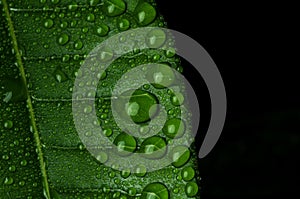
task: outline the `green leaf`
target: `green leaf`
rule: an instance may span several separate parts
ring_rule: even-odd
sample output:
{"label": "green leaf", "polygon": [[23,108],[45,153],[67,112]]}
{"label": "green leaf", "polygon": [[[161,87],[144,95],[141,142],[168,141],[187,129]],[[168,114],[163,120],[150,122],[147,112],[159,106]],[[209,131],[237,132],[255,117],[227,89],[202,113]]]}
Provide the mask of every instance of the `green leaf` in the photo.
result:
{"label": "green leaf", "polygon": [[[109,167],[105,163],[110,157],[100,150],[96,157],[90,154],[81,140],[75,127],[72,112],[72,95],[75,78],[83,75],[79,69],[89,52],[109,37],[125,30],[143,26],[161,27],[165,23],[158,13],[153,1],[125,0],[75,0],[71,1],[61,0],[42,0],[18,1],[1,0],[0,31],[1,38],[0,47],[0,188],[0,198],[123,198],[195,198],[199,198],[198,183],[199,176],[194,145],[190,147],[181,146],[172,152],[171,157],[175,162],[162,169],[149,172],[144,165],[139,165],[134,172],[127,169],[120,170],[121,165],[116,164]],[[177,133],[183,136],[191,131],[190,116],[186,106],[181,113],[179,105],[183,103],[184,90],[165,88],[174,82],[163,78],[171,76],[167,68],[155,68],[154,74],[160,75],[155,84],[143,85],[133,96],[129,96],[132,116],[140,127],[139,133],[144,136],[149,131],[147,124],[157,113],[146,115],[157,100],[165,105],[168,114],[169,126],[180,117],[184,119],[184,130],[177,121],[174,125],[175,133],[171,128],[159,132],[154,138],[136,138],[123,132],[117,125],[111,110],[111,91],[125,72],[138,65],[150,63],[161,63],[166,64],[177,70],[181,70],[180,61],[174,54],[154,49],[138,50],[118,58],[101,76],[96,95],[96,106],[98,119],[93,124],[106,130],[102,133],[113,143],[123,149],[122,153],[129,151],[145,154],[153,159],[160,159],[165,153],[165,145],[177,139]],[[167,39],[162,32],[154,31],[149,42],[151,48],[163,45]],[[107,48],[101,55],[103,61],[110,60],[114,54]],[[85,137],[93,137],[96,133],[87,129]],[[93,107],[88,106],[81,111],[87,114],[92,111]],[[162,150],[160,154],[149,154]],[[137,109],[136,104],[144,107]],[[161,82],[165,86],[157,86]],[[128,112],[124,104],[124,112]]]}

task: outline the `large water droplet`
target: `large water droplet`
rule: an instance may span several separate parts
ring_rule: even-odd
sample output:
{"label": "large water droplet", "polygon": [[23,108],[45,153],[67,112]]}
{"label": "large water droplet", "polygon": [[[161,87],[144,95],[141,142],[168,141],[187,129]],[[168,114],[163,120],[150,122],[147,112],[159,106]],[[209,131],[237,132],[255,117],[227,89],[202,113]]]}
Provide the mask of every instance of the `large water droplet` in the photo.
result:
{"label": "large water droplet", "polygon": [[160,65],[153,64],[153,65],[147,72],[146,77],[150,83],[152,83],[154,87],[158,88],[162,88],[170,86],[175,80],[175,76],[172,69],[167,65],[163,64],[158,64]]}
{"label": "large water droplet", "polygon": [[[158,101],[156,97],[152,94],[149,92],[141,90],[135,90],[132,94],[131,96],[128,104],[125,104],[126,113],[128,114],[135,123],[142,123],[148,121],[152,118],[154,117],[158,110]],[[129,95],[125,92],[121,95],[125,97]]]}
{"label": "large water droplet", "polygon": [[184,100],[184,97],[181,93],[177,92],[173,94],[172,93],[171,100],[172,104],[176,106],[178,106],[182,104],[183,104]]}
{"label": "large water droplet", "polygon": [[102,37],[107,35],[109,31],[109,27],[107,25],[103,24],[101,24],[101,26],[100,24],[96,30],[97,34]]}
{"label": "large water droplet", "polygon": [[126,178],[130,176],[131,172],[129,168],[125,169],[121,171],[121,176],[124,178]]}
{"label": "large water droplet", "polygon": [[153,29],[147,34],[146,41],[146,42],[149,48],[158,48],[162,46],[165,42],[166,40],[166,36],[165,32],[161,29]]}
{"label": "large water droplet", "polygon": [[142,1],[136,8],[134,12],[135,17],[140,26],[145,26],[151,23],[156,17],[156,11],[154,7],[150,4]]}
{"label": "large water droplet", "polygon": [[6,177],[4,180],[4,184],[9,185],[13,184],[14,180],[12,177]]}
{"label": "large water droplet", "polygon": [[166,145],[167,145],[165,141],[162,137],[157,136],[153,136],[148,138],[143,141],[140,148],[140,152],[147,158],[152,159],[156,159],[160,158],[164,156],[166,152]]}
{"label": "large water droplet", "polygon": [[57,40],[58,42],[58,44],[63,45],[67,44],[69,40],[69,36],[66,34],[64,33],[60,35]]}
{"label": "large water droplet", "polygon": [[126,8],[126,5],[124,1],[122,0],[107,0],[104,2],[103,9],[105,10],[103,10],[107,16],[116,16],[120,15],[125,12]]}
{"label": "large water droplet", "polygon": [[11,129],[13,126],[13,122],[10,120],[8,120],[4,122],[4,127],[8,129]]}
{"label": "large water droplet", "polygon": [[172,157],[171,156],[172,160],[172,165],[175,167],[181,167],[187,163],[190,157],[190,149],[189,151],[188,147],[184,146],[177,146],[173,148],[171,153]]}
{"label": "large water droplet", "polygon": [[128,29],[129,29],[130,25],[130,24],[129,20],[128,20],[124,18],[123,18],[119,20],[118,19],[118,23],[117,26],[120,31],[124,31]]}
{"label": "large water droplet", "polygon": [[190,166],[185,168],[181,171],[181,173],[182,179],[186,181],[189,181],[193,179],[195,175],[195,170],[191,167]]}
{"label": "large water droplet", "polygon": [[159,182],[156,182],[149,184],[144,188],[142,192],[141,199],[169,199],[169,192],[166,186],[163,184]]}
{"label": "large water droplet", "polygon": [[106,153],[102,151],[101,151],[97,153],[96,158],[100,163],[104,163],[108,160],[108,156],[107,153]]}
{"label": "large water droplet", "polygon": [[118,151],[118,154],[124,156],[129,155],[136,150],[137,145],[136,141],[134,137],[125,133],[121,133],[115,138],[114,143],[117,147]]}
{"label": "large water droplet", "polygon": [[175,118],[171,118],[173,119],[169,119],[165,124],[162,130],[164,134],[170,138],[177,138],[182,137],[185,131],[185,125],[181,119]]}
{"label": "large water droplet", "polygon": [[147,169],[144,165],[140,164],[141,165],[137,165],[135,169],[135,175],[139,177],[142,177],[146,175],[147,171]]}
{"label": "large water droplet", "polygon": [[185,187],[185,192],[188,197],[193,197],[197,195],[198,191],[198,185],[194,182],[188,182]]}
{"label": "large water droplet", "polygon": [[52,19],[47,19],[46,21],[45,19],[44,26],[45,28],[49,28],[53,27],[54,23]]}

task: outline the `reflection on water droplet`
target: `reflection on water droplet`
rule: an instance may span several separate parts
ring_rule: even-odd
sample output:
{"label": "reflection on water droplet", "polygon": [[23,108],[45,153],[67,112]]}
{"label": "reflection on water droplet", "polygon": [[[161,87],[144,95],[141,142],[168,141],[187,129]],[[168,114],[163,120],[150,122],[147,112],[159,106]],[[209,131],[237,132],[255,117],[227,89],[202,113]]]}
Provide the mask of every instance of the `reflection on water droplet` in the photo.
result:
{"label": "reflection on water droplet", "polygon": [[11,129],[13,126],[13,122],[10,120],[8,120],[4,122],[4,127],[7,129]]}
{"label": "reflection on water droplet", "polygon": [[136,150],[137,145],[136,141],[134,137],[125,133],[120,133],[115,139],[113,143],[117,146],[118,154],[121,155],[129,155]]}
{"label": "reflection on water droplet", "polygon": [[109,27],[107,25],[103,24],[99,25],[96,31],[99,36],[106,36],[107,35],[109,31]]}
{"label": "reflection on water droplet", "polygon": [[6,177],[4,180],[4,184],[9,185],[13,184],[14,180],[12,177]]}
{"label": "reflection on water droplet", "polygon": [[194,182],[188,182],[185,187],[185,192],[188,197],[193,197],[197,195],[198,191],[198,185]]}
{"label": "reflection on water droplet", "polygon": [[59,68],[61,67],[59,67],[54,71],[53,75],[57,82],[59,82],[59,83],[67,81],[69,79],[67,75]]}
{"label": "reflection on water droplet", "polygon": [[195,175],[195,170],[191,167],[188,167],[184,168],[181,172],[182,179],[186,181],[189,181],[193,179]]}
{"label": "reflection on water droplet", "polygon": [[180,93],[177,92],[175,93],[171,96],[171,101],[173,105],[178,106],[182,104],[183,104],[184,100],[184,96]]}
{"label": "reflection on water droplet", "polygon": [[58,44],[63,45],[67,44],[69,40],[69,36],[66,34],[64,33],[60,35],[57,40],[58,42]]}
{"label": "reflection on water droplet", "polygon": [[124,1],[122,0],[108,0],[110,1],[105,1],[103,7],[104,10],[103,10],[107,16],[116,16],[120,15],[125,12],[126,8],[126,5]]}
{"label": "reflection on water droplet", "polygon": [[146,175],[147,171],[147,169],[144,165],[140,164],[141,165],[136,166],[135,171],[135,175],[139,177],[142,177]]}
{"label": "reflection on water droplet", "polygon": [[153,29],[147,34],[146,41],[146,42],[149,48],[158,48],[160,47],[165,43],[166,39],[166,34],[163,30],[159,29]]}
{"label": "reflection on water droplet", "polygon": [[136,8],[134,12],[134,14],[138,22],[141,26],[145,26],[151,23],[156,17],[156,11],[154,7],[150,4],[142,1]]}
{"label": "reflection on water droplet", "polygon": [[148,138],[143,141],[140,148],[140,152],[147,158],[152,159],[156,159],[160,158],[164,156],[166,152],[166,145],[167,145],[165,141],[162,137],[157,136],[153,136]]}
{"label": "reflection on water droplet", "polygon": [[185,126],[184,122],[180,119],[176,118],[171,118],[173,119],[169,119],[165,124],[162,130],[164,134],[170,138],[177,138],[182,137],[185,131]]}
{"label": "reflection on water droplet", "polygon": [[156,182],[149,184],[144,188],[142,192],[141,199],[169,199],[169,192],[166,186],[163,184],[159,182]]}
{"label": "reflection on water droplet", "polygon": [[100,163],[104,163],[108,160],[108,156],[105,152],[101,151],[97,153],[96,158]]}
{"label": "reflection on water droplet", "polygon": [[47,19],[46,21],[45,19],[44,26],[45,28],[49,28],[53,27],[54,23],[52,19]]}
{"label": "reflection on water droplet", "polygon": [[177,146],[173,148],[171,153],[172,165],[175,167],[181,167],[187,163],[190,157],[190,150],[185,146]]}
{"label": "reflection on water droplet", "polygon": [[124,179],[125,178],[129,177],[131,173],[130,169],[125,169],[121,171],[121,175]]}
{"label": "reflection on water droplet", "polygon": [[129,20],[128,20],[124,18],[119,20],[118,19],[118,23],[117,26],[120,31],[124,31],[128,29],[129,29],[130,25],[130,24]]}

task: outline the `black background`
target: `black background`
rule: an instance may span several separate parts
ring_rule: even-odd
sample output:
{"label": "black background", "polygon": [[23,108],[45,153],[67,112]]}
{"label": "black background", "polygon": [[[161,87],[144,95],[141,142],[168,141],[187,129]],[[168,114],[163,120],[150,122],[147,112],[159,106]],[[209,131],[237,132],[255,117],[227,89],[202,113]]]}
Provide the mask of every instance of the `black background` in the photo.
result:
{"label": "black background", "polygon": [[[206,199],[215,198],[257,198],[261,197],[268,198],[280,196],[286,198],[296,194],[300,184],[299,165],[299,152],[298,147],[300,143],[299,131],[300,115],[299,63],[294,61],[299,51],[293,36],[296,35],[296,5],[272,4],[263,5],[255,2],[240,4],[235,3],[229,4],[222,4],[213,1],[207,2],[188,0],[183,1],[169,0],[157,0],[158,9],[168,23],[168,27],[186,34],[194,39],[203,46],[213,59],[221,72],[227,92],[228,108],[226,123],[218,143],[210,154],[199,161],[199,167],[201,174],[201,196]],[[194,84],[199,82],[199,77],[187,66],[183,74]],[[197,92],[206,93],[204,88],[195,88]],[[203,118],[202,125],[207,125],[208,121]],[[207,99],[203,96],[205,105],[207,106]],[[204,135],[200,135],[198,140],[202,140]]]}

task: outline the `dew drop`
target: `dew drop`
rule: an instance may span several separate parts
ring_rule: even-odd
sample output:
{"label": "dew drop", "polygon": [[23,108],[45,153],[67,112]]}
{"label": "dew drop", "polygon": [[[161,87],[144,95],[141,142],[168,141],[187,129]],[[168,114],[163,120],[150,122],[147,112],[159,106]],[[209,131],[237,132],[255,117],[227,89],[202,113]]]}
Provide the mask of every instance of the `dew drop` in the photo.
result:
{"label": "dew drop", "polygon": [[169,192],[166,186],[163,184],[159,182],[155,182],[147,185],[143,190],[141,195],[141,199],[169,199]]}
{"label": "dew drop", "polygon": [[124,31],[130,28],[130,24],[129,20],[128,20],[124,18],[122,20],[121,18],[118,22],[117,26],[120,31]]}
{"label": "dew drop", "polygon": [[53,75],[56,81],[60,83],[63,82],[67,81],[69,79],[67,75],[59,68],[61,67],[59,67],[54,71]]}
{"label": "dew drop", "polygon": [[106,15],[109,16],[116,16],[120,15],[125,12],[126,8],[126,5],[124,1],[122,0],[110,0],[108,1],[109,0],[105,1],[103,6],[104,10],[103,10]]}
{"label": "dew drop", "polygon": [[172,164],[173,166],[179,168],[177,167],[181,167],[187,163],[190,157],[190,150],[185,146],[177,146],[173,148],[171,153],[172,157],[171,156],[172,160]]}
{"label": "dew drop", "polygon": [[14,180],[12,177],[6,177],[4,181],[4,184],[9,185],[13,184]]}
{"label": "dew drop", "polygon": [[137,165],[135,169],[135,175],[139,177],[142,177],[146,175],[147,171],[147,169],[144,165],[140,164],[141,165]]}
{"label": "dew drop", "polygon": [[108,160],[108,156],[107,153],[106,153],[102,151],[101,151],[97,153],[96,158],[99,162],[103,164],[104,163]]}
{"label": "dew drop", "polygon": [[74,47],[77,51],[78,50],[82,49],[83,45],[82,41],[79,40],[75,42]]}
{"label": "dew drop", "polygon": [[125,169],[121,171],[121,176],[124,178],[128,178],[129,177],[131,173],[130,169]]}
{"label": "dew drop", "polygon": [[68,4],[68,9],[71,11],[76,11],[78,9],[78,5],[76,4],[70,4],[69,6]]}
{"label": "dew drop", "polygon": [[14,172],[16,169],[17,168],[13,165],[8,168],[10,170],[8,171]]}
{"label": "dew drop", "polygon": [[150,4],[146,2],[141,2],[136,8],[134,12],[135,17],[140,26],[145,26],[151,23],[156,17],[156,11],[154,7]]}
{"label": "dew drop", "polygon": [[26,166],[27,164],[27,160],[22,160],[20,163],[21,166]]}
{"label": "dew drop", "polygon": [[8,120],[4,122],[4,128],[9,129],[11,129],[13,126],[13,122],[10,120]]}
{"label": "dew drop", "polygon": [[90,6],[97,6],[95,5],[99,4],[100,0],[90,0],[89,4],[90,2]]}
{"label": "dew drop", "polygon": [[156,159],[160,158],[164,156],[166,152],[166,145],[167,145],[165,141],[162,137],[158,136],[151,136],[153,137],[146,138],[142,143],[140,147],[140,152],[147,158],[152,159]]}
{"label": "dew drop", "polygon": [[165,124],[162,130],[164,134],[170,138],[177,138],[182,137],[185,131],[185,126],[184,122],[180,119],[176,118],[171,118],[173,119],[169,119]]}
{"label": "dew drop", "polygon": [[87,20],[87,21],[92,22],[95,20],[95,15],[91,13],[89,15],[88,13]]}
{"label": "dew drop", "polygon": [[135,196],[137,192],[135,188],[131,187],[128,189],[128,192],[129,196]]}
{"label": "dew drop", "polygon": [[170,86],[175,80],[175,76],[172,69],[167,65],[163,64],[158,64],[160,65],[153,64],[153,65],[147,72],[146,77],[149,82],[152,83],[154,87],[158,88],[162,88]]}
{"label": "dew drop", "polygon": [[96,31],[98,35],[102,37],[107,35],[109,31],[109,27],[107,25],[103,24],[99,25]]}
{"label": "dew drop", "polygon": [[195,175],[195,170],[191,167],[188,167],[184,168],[181,172],[182,179],[185,181],[189,181],[193,179]]}
{"label": "dew drop", "polygon": [[146,44],[147,44],[149,48],[158,48],[160,47],[165,43],[166,39],[166,35],[164,31],[160,29],[152,29],[147,35],[146,40]]}
{"label": "dew drop", "polygon": [[188,182],[185,187],[185,192],[188,197],[193,197],[197,195],[198,191],[198,185],[194,182]]}
{"label": "dew drop", "polygon": [[180,93],[177,92],[175,93],[171,96],[171,100],[170,98],[172,104],[176,106],[182,105],[184,101],[184,96]]}
{"label": "dew drop", "polygon": [[113,132],[112,129],[107,128],[103,130],[103,134],[108,137],[112,135]]}
{"label": "dew drop", "polygon": [[58,42],[58,44],[63,45],[67,44],[69,40],[69,36],[66,34],[64,33],[60,35],[57,40]]}
{"label": "dew drop", "polygon": [[44,26],[45,28],[49,28],[53,27],[54,23],[52,19],[47,19],[46,21],[45,19]]}
{"label": "dew drop", "polygon": [[119,155],[129,155],[136,150],[137,145],[136,141],[134,137],[128,134],[124,133],[120,133],[115,139],[113,143],[116,145],[119,153]]}

